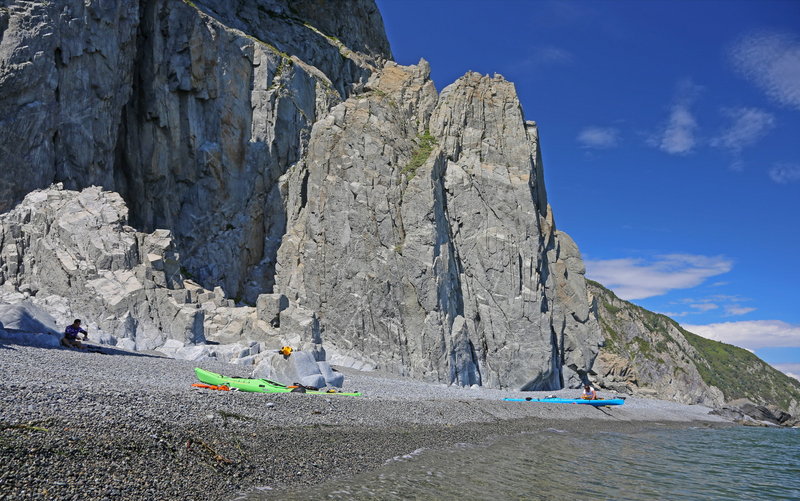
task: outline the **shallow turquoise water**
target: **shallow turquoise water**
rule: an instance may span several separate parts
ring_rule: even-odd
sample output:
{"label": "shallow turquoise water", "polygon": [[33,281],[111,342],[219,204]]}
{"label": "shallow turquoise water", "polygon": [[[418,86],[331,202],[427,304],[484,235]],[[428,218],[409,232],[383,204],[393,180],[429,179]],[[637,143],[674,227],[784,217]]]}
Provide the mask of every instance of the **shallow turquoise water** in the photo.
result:
{"label": "shallow turquoise water", "polygon": [[631,434],[605,433],[582,435],[551,429],[547,431],[501,438],[484,445],[463,444],[444,450],[424,451],[391,460],[378,470],[344,481],[327,483],[315,488],[290,493],[265,491],[250,495],[249,499],[507,499],[545,499],[706,500],[710,499],[751,500],[800,500],[800,430],[752,428],[656,430]]}

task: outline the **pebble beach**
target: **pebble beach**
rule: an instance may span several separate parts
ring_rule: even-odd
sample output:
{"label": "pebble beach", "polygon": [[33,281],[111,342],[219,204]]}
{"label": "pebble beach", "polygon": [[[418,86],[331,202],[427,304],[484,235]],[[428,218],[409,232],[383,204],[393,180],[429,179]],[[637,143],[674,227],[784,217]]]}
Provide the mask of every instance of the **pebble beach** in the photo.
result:
{"label": "pebble beach", "polygon": [[[205,390],[192,387],[195,366],[229,375],[249,376],[247,367],[211,361],[193,362],[103,347],[103,353],[0,344],[0,367],[4,383],[0,403],[0,499],[232,499],[253,488],[288,489],[343,478],[378,467],[394,457],[457,443],[478,443],[492,436],[529,433],[554,427],[581,432],[606,431],[635,432],[652,426],[725,426],[730,424],[703,407],[628,397],[624,406],[597,409],[590,406],[504,402],[503,397],[545,396],[576,397],[580,391],[524,392],[447,386],[343,369],[346,375],[344,391],[361,391],[363,396],[288,394],[261,394]],[[613,393],[601,392],[601,397],[614,397]]]}

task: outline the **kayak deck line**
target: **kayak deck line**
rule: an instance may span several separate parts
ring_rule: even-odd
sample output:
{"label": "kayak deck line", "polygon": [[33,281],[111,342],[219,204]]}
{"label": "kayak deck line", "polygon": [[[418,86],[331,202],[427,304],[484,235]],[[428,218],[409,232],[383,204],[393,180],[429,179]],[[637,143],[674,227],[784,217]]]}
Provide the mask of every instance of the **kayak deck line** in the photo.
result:
{"label": "kayak deck line", "polygon": [[595,406],[595,407],[604,406],[623,405],[626,401],[623,399],[609,399],[599,400],[577,399],[547,398],[537,398],[528,397],[524,398],[504,398],[503,401],[518,402],[549,403],[574,404],[579,404]]}

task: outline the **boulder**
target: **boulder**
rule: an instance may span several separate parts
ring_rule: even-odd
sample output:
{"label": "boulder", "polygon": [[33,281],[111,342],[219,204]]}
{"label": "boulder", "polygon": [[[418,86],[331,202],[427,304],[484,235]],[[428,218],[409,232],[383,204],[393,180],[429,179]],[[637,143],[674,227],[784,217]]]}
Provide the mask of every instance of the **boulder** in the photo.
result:
{"label": "boulder", "polygon": [[268,323],[273,327],[280,327],[280,313],[289,307],[289,299],[283,294],[260,294],[257,299],[256,306],[256,311],[258,319]]}
{"label": "boulder", "polygon": [[325,381],[327,386],[341,388],[343,384],[344,380],[344,375],[338,372],[335,372],[327,361],[317,361],[317,365],[321,374]]}
{"label": "boulder", "polygon": [[776,412],[766,406],[758,404],[744,398],[734,400],[727,403],[727,406],[739,411],[757,421],[767,422],[778,425],[782,424],[792,418],[789,414],[776,408]]}
{"label": "boulder", "polygon": [[306,350],[296,350],[288,358],[275,352],[263,353],[256,359],[256,366],[252,373],[252,377],[272,379],[285,384],[298,382],[304,385],[322,388],[327,386],[336,387],[342,387],[344,380],[344,375],[334,371],[326,361],[317,360],[313,352]]}
{"label": "boulder", "polygon": [[55,319],[41,308],[30,302],[23,302],[16,304],[0,304],[0,341],[9,344],[20,344],[52,348],[60,346],[60,341],[63,336],[56,324]]}
{"label": "boulder", "polygon": [[42,308],[30,302],[23,302],[16,304],[0,304],[0,325],[7,330],[13,330],[32,333],[51,334],[60,336],[62,329],[59,329],[54,318],[46,311]]}

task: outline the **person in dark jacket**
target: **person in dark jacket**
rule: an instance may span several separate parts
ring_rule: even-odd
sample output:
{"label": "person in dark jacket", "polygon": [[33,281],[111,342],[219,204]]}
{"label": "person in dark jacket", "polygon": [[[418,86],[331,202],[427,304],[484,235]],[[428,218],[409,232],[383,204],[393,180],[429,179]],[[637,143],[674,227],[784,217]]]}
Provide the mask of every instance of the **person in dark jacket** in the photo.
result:
{"label": "person in dark jacket", "polygon": [[88,337],[88,332],[81,328],[81,319],[75,319],[72,325],[67,326],[65,330],[64,336],[61,341],[61,344],[66,347],[81,349],[85,348],[78,339],[79,334],[83,334],[85,341]]}

